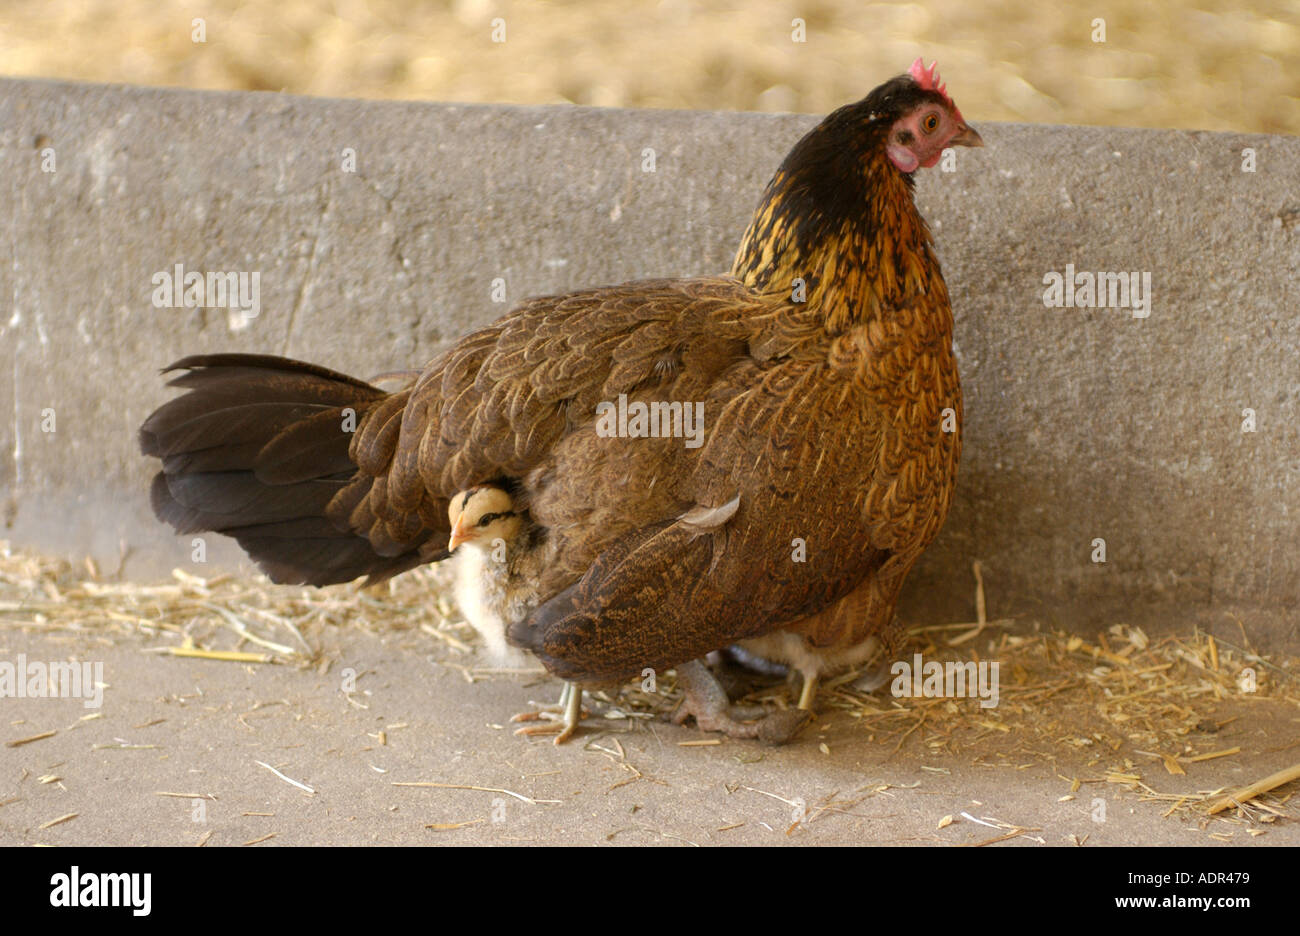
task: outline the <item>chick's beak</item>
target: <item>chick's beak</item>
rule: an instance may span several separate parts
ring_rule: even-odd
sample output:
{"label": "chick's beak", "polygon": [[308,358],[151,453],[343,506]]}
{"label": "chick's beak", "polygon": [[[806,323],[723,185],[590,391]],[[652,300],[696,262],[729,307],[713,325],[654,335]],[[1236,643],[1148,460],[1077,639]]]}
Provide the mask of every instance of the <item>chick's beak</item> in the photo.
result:
{"label": "chick's beak", "polygon": [[464,542],[471,538],[472,530],[465,527],[462,520],[458,520],[453,528],[448,546],[449,551],[453,551]]}
{"label": "chick's beak", "polygon": [[949,140],[949,145],[957,145],[971,147],[983,147],[984,144],[981,135],[973,128],[963,123],[960,126],[959,132]]}

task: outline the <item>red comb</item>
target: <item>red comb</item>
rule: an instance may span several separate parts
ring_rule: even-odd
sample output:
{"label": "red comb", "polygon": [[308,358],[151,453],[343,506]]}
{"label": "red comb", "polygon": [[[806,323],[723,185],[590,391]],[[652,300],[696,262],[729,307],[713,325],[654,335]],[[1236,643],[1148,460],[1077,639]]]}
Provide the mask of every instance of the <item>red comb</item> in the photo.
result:
{"label": "red comb", "polygon": [[934,90],[946,97],[946,84],[939,84],[940,79],[937,69],[937,61],[932,64],[928,71],[924,68],[923,57],[918,57],[912,64],[909,70],[909,74],[924,90]]}
{"label": "red comb", "polygon": [[936,60],[927,71],[924,65],[922,57],[918,57],[912,64],[908,73],[918,84],[922,89],[934,91],[940,94],[952,108],[954,115],[958,120],[962,120],[960,113],[946,92],[946,84],[941,84]]}

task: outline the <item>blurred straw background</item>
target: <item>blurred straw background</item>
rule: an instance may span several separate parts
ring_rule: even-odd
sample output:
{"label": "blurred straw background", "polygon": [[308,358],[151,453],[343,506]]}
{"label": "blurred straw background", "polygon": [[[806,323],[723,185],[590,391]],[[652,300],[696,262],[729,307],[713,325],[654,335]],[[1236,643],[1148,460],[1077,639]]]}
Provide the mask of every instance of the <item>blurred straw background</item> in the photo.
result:
{"label": "blurred straw background", "polygon": [[[848,0],[761,0],[732,4],[688,0],[513,2],[509,0],[202,0],[10,0],[0,3],[0,74],[211,89],[267,90],[319,96],[821,113],[861,96],[881,80],[904,69],[918,53],[937,60],[959,104],[970,119],[1117,125],[1300,134],[1300,0],[1178,0],[1045,4],[1032,0],[937,0],[925,3],[865,3]],[[193,19],[202,17],[206,42],[192,41]],[[504,20],[505,42],[493,42],[493,20]],[[806,42],[793,42],[796,17],[805,23]],[[1097,19],[1105,20],[1105,42],[1094,41]]]}

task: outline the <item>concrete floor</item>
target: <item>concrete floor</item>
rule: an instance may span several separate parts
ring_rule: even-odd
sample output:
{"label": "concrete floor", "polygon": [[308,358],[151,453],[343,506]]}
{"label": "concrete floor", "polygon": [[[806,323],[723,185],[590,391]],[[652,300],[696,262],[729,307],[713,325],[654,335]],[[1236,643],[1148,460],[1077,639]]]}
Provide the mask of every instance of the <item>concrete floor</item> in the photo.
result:
{"label": "concrete floor", "polygon": [[[1019,743],[1013,729],[958,757],[933,753],[920,739],[870,741],[863,724],[842,711],[825,712],[795,743],[779,749],[731,740],[700,746],[710,736],[660,721],[589,718],[583,733],[567,746],[516,737],[503,724],[532,699],[551,701],[559,685],[549,678],[506,676],[468,683],[460,669],[438,662],[442,646],[417,630],[381,634],[327,627],[321,636],[329,671],[184,659],[141,652],[160,640],[89,633],[0,632],[0,658],[102,660],[107,690],[97,712],[77,700],[5,699],[2,732],[6,743],[55,729],[53,736],[0,751],[0,845],[244,845],[495,844],[669,845],[994,844],[1000,847],[1045,845],[1300,845],[1300,824],[1286,818],[1267,825],[1176,812],[1111,783],[1085,783],[1071,798],[1071,779],[1096,780],[1105,770],[1061,744],[1042,754],[1004,756]],[[1263,701],[1222,731],[1223,745],[1242,745],[1243,755],[1189,765],[1188,775],[1145,780],[1165,793],[1241,786],[1296,760],[1296,714]],[[358,674],[351,699],[339,690],[348,666]],[[395,786],[428,781],[487,790]],[[311,795],[277,776],[258,761],[315,790]],[[76,817],[44,829],[41,825],[70,814]],[[1002,840],[1015,826],[1027,832]]]}

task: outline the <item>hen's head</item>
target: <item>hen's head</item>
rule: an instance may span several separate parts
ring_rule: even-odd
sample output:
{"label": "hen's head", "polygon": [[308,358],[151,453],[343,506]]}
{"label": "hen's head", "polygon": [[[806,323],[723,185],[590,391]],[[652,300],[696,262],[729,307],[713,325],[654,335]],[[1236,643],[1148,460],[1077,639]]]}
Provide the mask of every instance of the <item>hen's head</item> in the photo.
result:
{"label": "hen's head", "polygon": [[983,146],[981,136],[967,124],[939,77],[936,64],[926,69],[919,57],[907,72],[880,85],[864,99],[834,111],[799,143],[787,159],[786,171],[803,170],[830,177],[860,175],[863,170],[872,171],[871,163],[882,155],[905,176],[922,167],[933,167],[949,146]]}
{"label": "hen's head", "polygon": [[462,491],[453,496],[449,504],[448,515],[452,531],[447,549],[454,551],[459,545],[467,543],[485,550],[498,538],[508,542],[520,532],[523,522],[522,516],[516,512],[510,494],[502,488],[491,486],[481,486]]}
{"label": "hen's head", "polygon": [[927,70],[918,56],[906,76],[901,76],[875,90],[862,104],[870,104],[880,112],[876,119],[890,121],[884,151],[891,162],[902,172],[909,173],[920,167],[932,167],[937,163],[944,149],[955,145],[979,147],[983,145],[981,136],[964,121],[958,108],[946,92],[946,85],[940,83],[936,62]]}
{"label": "hen's head", "polygon": [[[929,234],[912,198],[914,171],[937,163],[946,147],[983,145],[978,133],[968,126],[933,67],[928,70],[917,60],[908,72],[883,83],[862,100],[835,110],[794,145],[765,190],[738,250],[731,275],[758,292],[790,295],[792,300],[820,307],[833,334],[847,322],[876,313],[907,296],[926,291],[926,276],[921,274],[932,267],[937,276],[937,261],[928,250]],[[795,299],[792,283],[804,292],[801,299]],[[873,276],[848,275],[857,268]]]}
{"label": "hen's head", "polygon": [[825,210],[830,203],[869,184],[881,184],[880,170],[891,167],[907,177],[918,168],[935,166],[945,148],[952,146],[983,146],[981,136],[967,124],[939,78],[936,65],[925,70],[919,57],[908,72],[883,83],[861,100],[835,110],[800,140],[787,156],[771,186],[775,193],[783,192],[799,201],[805,193],[810,207]]}

